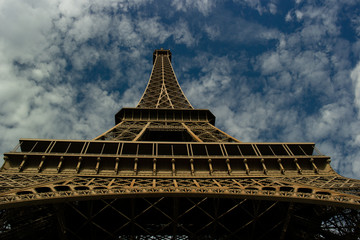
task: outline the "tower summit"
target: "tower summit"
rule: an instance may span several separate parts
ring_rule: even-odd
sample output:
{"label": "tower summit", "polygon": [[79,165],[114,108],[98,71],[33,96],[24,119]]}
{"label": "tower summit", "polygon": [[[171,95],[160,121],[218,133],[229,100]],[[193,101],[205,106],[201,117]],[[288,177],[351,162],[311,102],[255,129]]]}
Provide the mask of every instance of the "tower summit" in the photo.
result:
{"label": "tower summit", "polygon": [[215,117],[208,109],[194,109],[181,89],[172,67],[170,50],[154,50],[152,72],[147,86],[136,108],[123,108],[115,116],[115,126],[92,140],[28,139],[20,139],[19,144],[13,151],[4,154],[5,162],[0,171],[0,235],[2,239],[146,239],[152,237],[163,239],[355,239],[360,234],[360,181],[339,176],[330,166],[330,158],[317,150],[314,143],[244,143],[215,127]]}
{"label": "tower summit", "polygon": [[240,141],[215,127],[215,117],[209,110],[199,109],[194,109],[183,92],[179,84],[171,64],[171,54],[170,50],[155,50],[153,54],[153,66],[150,78],[147,86],[136,108],[124,108],[116,114],[115,118],[116,126],[93,140],[116,140],[139,141],[167,141],[172,142],[176,141],[191,142],[240,142]]}
{"label": "tower summit", "polygon": [[182,109],[193,109],[190,103],[185,96],[178,82],[171,64],[171,54],[170,50],[155,50],[153,54],[153,67],[151,75],[146,89],[138,104],[137,108],[159,108]]}

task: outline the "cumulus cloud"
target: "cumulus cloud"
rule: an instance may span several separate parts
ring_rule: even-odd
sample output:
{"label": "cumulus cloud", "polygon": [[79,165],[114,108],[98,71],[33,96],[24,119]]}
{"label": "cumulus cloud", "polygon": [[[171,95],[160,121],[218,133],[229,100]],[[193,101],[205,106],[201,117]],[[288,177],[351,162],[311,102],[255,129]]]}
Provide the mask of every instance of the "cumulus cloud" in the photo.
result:
{"label": "cumulus cloud", "polygon": [[352,70],[350,75],[354,85],[355,98],[354,101],[356,106],[360,111],[360,64],[359,62],[353,70]]}
{"label": "cumulus cloud", "polygon": [[[2,133],[0,148],[2,152],[9,151],[20,137],[47,138],[83,138],[88,139],[94,137],[107,127],[112,125],[113,115],[121,107],[120,100],[133,106],[135,97],[139,96],[148,76],[145,71],[151,68],[149,57],[144,61],[142,50],[147,42],[162,42],[174,33],[173,29],[169,30],[160,23],[158,18],[145,19],[141,17],[132,18],[127,12],[131,8],[140,6],[141,2],[133,3],[106,3],[96,4],[89,1],[38,1],[34,2],[18,1],[1,5],[1,13],[0,20],[4,23],[0,27],[1,38],[0,47],[2,54],[0,58],[0,100],[1,104],[0,113],[2,117],[0,128]],[[128,84],[142,78],[143,84],[134,84],[120,97],[114,87]],[[178,40],[187,43],[192,40],[191,35],[184,30],[181,34],[176,36]],[[108,71],[110,75],[89,75],[93,70]],[[124,12],[115,17],[108,14],[109,9]],[[127,65],[136,65],[132,68],[124,69]],[[142,63],[141,67],[133,63]],[[92,79],[84,79],[85,76]]]}
{"label": "cumulus cloud", "polygon": [[[257,77],[246,75],[247,69],[239,71],[239,65],[243,66],[244,59],[234,58],[219,54],[199,54],[195,61],[194,68],[200,68],[197,77],[190,78],[184,85],[184,90],[191,101],[196,106],[208,107],[218,116],[217,125],[242,141],[308,141],[316,143],[321,152],[332,157],[332,166],[343,174],[354,177],[360,177],[360,171],[358,164],[360,153],[359,145],[360,141],[358,117],[360,102],[360,70],[359,63],[355,68],[349,59],[352,46],[349,41],[340,36],[339,13],[341,6],[334,2],[328,4],[321,6],[313,6],[308,4],[296,5],[284,19],[289,21],[293,18],[302,24],[293,32],[289,33],[273,31],[273,38],[278,41],[276,47],[257,55],[256,57],[245,60],[250,68],[261,75]],[[214,25],[206,25],[205,30],[209,37],[215,40],[232,41],[236,38],[221,39],[221,29]],[[260,25],[262,35],[269,29]],[[250,33],[251,37],[259,39],[258,35]],[[184,67],[183,71],[191,71],[191,67]]]}
{"label": "cumulus cloud", "polygon": [[196,1],[190,0],[174,0],[173,2],[172,0],[171,6],[175,8],[178,11],[187,11],[195,9],[197,10],[205,16],[209,14],[215,6],[216,5],[216,1],[206,0],[200,0]]}
{"label": "cumulus cloud", "polygon": [[177,23],[175,28],[173,30],[173,36],[175,43],[180,44],[182,43],[188,46],[188,47],[192,46],[196,44],[196,40],[190,31],[187,23],[183,21],[181,21]]}
{"label": "cumulus cloud", "polygon": [[[323,153],[333,157],[333,167],[351,176],[360,176],[359,168],[354,167],[360,153],[357,141],[358,137],[357,130],[359,129],[358,118],[354,113],[353,101],[358,108],[357,91],[359,70],[358,66],[352,69],[348,53],[352,46],[344,39],[334,37],[339,35],[338,17],[339,6],[332,2],[331,4],[319,7],[305,5],[299,10],[293,10],[297,19],[303,21],[302,27],[296,32],[289,34],[283,34],[276,50],[269,51],[257,57],[256,66],[261,72],[266,83],[271,84],[270,92],[263,96],[266,102],[270,97],[269,93],[278,91],[277,100],[272,100],[275,107],[272,111],[274,115],[287,116],[291,114],[296,117],[282,122],[280,133],[287,133],[283,135],[294,140],[315,141]],[[291,14],[287,13],[285,20],[292,20]],[[267,127],[279,127],[271,123],[266,123]],[[326,34],[334,38],[323,38]],[[281,105],[286,108],[275,108]],[[356,92],[352,93],[353,85]],[[343,157],[351,154],[352,157]],[[277,134],[281,139],[285,138]],[[355,100],[351,100],[354,95]]]}
{"label": "cumulus cloud", "polygon": [[272,0],[264,2],[260,0],[236,0],[235,2],[239,3],[240,4],[254,9],[261,15],[265,13],[277,14],[277,10],[278,0]]}

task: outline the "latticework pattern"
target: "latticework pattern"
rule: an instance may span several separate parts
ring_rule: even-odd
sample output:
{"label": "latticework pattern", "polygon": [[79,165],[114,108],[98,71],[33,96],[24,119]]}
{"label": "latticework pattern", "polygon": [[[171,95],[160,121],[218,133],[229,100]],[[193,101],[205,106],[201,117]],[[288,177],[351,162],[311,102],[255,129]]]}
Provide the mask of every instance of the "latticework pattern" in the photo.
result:
{"label": "latticework pattern", "polygon": [[95,140],[105,140],[136,141],[141,141],[141,136],[144,135],[145,131],[155,131],[182,132],[186,132],[190,137],[187,141],[208,142],[238,142],[240,141],[222,131],[214,126],[208,122],[192,121],[194,122],[184,122],[162,121],[122,121],[117,125],[109,131],[95,138]]}
{"label": "latticework pattern", "polygon": [[215,127],[215,116],[207,109],[193,109],[180,87],[171,64],[171,51],[160,49],[153,53],[153,67],[147,88],[136,108],[124,108],[115,115],[115,126],[92,140],[26,139],[21,139],[19,145],[12,151],[4,154],[5,162],[0,171],[0,239],[6,239],[306,239],[360,239],[360,181],[340,176],[330,167],[330,157],[319,152],[313,143],[244,143]]}
{"label": "latticework pattern", "polygon": [[[68,202],[57,204],[32,207],[24,207],[13,210],[0,212],[1,216],[6,222],[8,229],[2,229],[2,239],[100,239],[240,239],[358,239],[360,231],[359,224],[359,211],[328,206],[302,204],[267,200],[259,200],[255,201],[247,199],[203,197],[145,197],[141,198],[123,198]],[[42,215],[42,217],[33,217],[36,215]]]}
{"label": "latticework pattern", "polygon": [[156,50],[154,53],[154,63],[152,71],[148,85],[137,107],[140,108],[170,108],[191,109],[193,108],[190,103],[185,96],[179,85],[170,61],[171,54],[169,50]]}

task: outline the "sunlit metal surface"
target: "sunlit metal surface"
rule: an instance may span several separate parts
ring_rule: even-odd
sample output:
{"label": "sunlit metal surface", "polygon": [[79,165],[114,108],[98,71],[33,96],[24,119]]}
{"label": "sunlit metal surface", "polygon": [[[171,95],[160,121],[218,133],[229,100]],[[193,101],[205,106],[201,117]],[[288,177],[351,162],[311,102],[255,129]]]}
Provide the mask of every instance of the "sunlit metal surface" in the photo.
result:
{"label": "sunlit metal surface", "polygon": [[0,171],[0,239],[303,239],[360,239],[360,181],[343,177],[336,173],[330,165],[330,157],[319,152],[314,143],[244,143],[215,127],[215,116],[207,109],[193,109],[180,87],[171,65],[171,51],[162,49],[154,51],[153,58],[154,64],[148,85],[137,107],[121,109],[115,116],[115,126],[92,140],[28,139],[21,139],[13,151],[4,154],[5,162]]}

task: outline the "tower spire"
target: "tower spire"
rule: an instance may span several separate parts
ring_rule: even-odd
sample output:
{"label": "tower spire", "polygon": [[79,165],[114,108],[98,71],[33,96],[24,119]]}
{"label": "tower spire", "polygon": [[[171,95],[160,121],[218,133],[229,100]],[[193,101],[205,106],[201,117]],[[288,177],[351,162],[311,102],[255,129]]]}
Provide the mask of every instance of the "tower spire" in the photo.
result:
{"label": "tower spire", "polygon": [[150,78],[147,86],[136,108],[124,108],[116,114],[116,125],[112,128],[94,139],[95,140],[114,140],[137,141],[179,141],[202,142],[240,142],[240,141],[226,133],[215,127],[215,117],[209,110],[199,109],[194,109],[186,97],[181,88],[175,75],[171,62],[171,50],[160,49],[153,52],[153,66]]}
{"label": "tower spire", "polygon": [[150,78],[147,86],[136,108],[144,108],[187,109],[194,109],[184,94],[179,84],[171,64],[171,54],[170,50],[165,50],[161,49],[159,50],[155,50],[153,54],[153,66]]}

